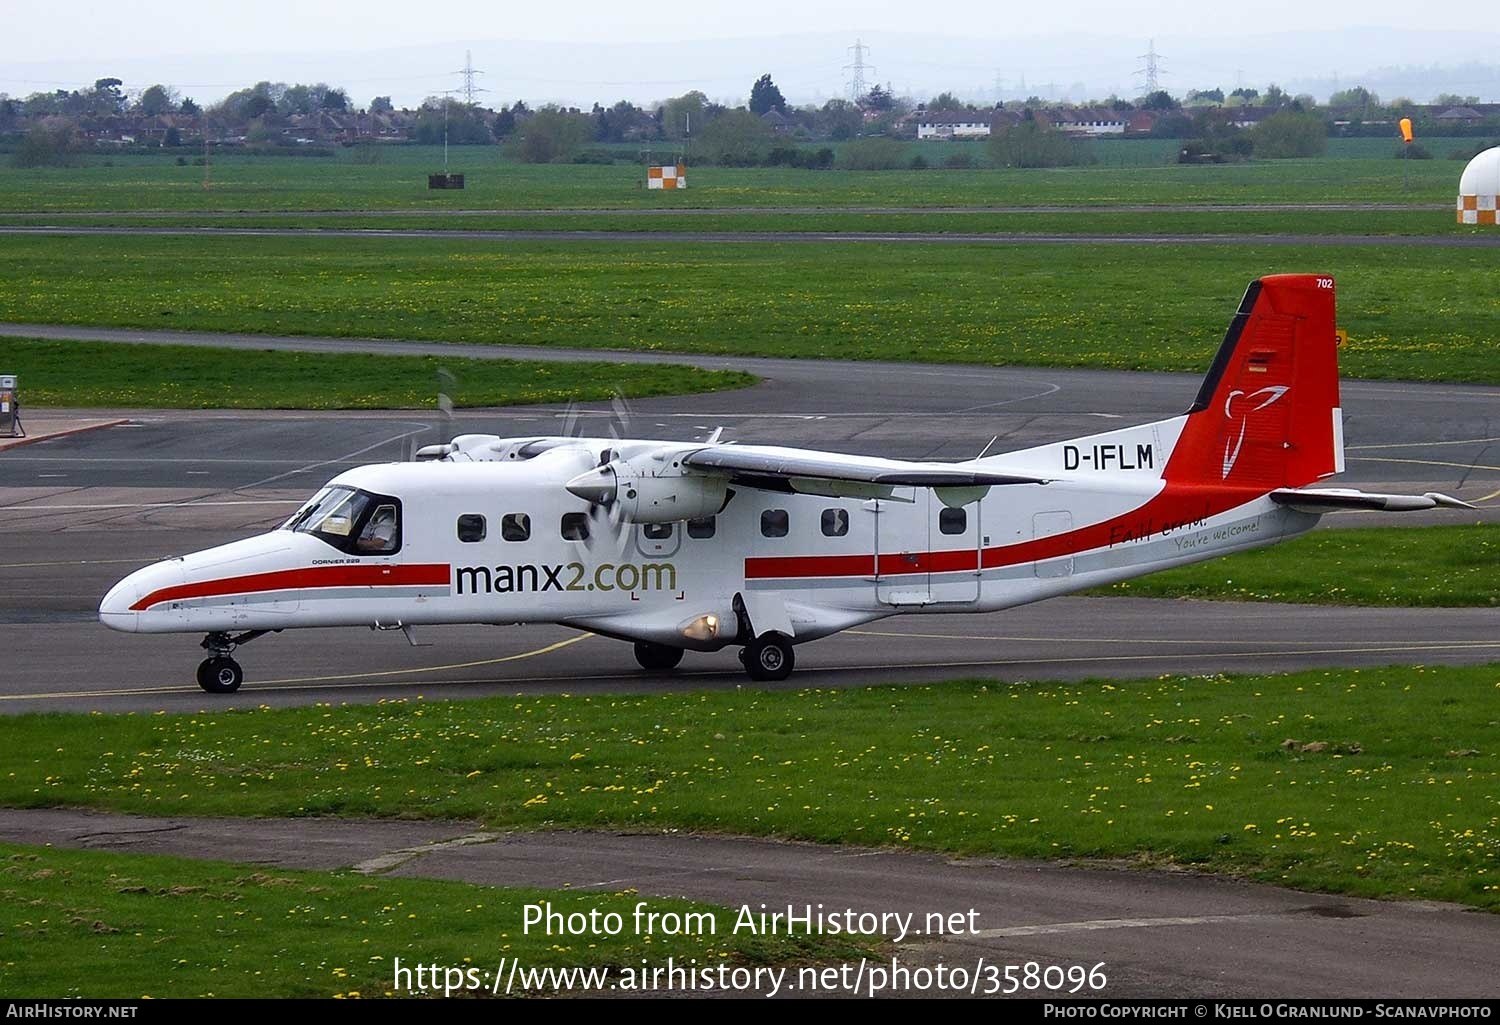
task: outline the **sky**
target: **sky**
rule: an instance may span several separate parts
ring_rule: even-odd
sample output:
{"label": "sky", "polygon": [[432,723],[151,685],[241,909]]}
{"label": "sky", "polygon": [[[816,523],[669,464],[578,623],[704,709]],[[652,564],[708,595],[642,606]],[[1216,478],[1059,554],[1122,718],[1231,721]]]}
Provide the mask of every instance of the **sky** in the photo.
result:
{"label": "sky", "polygon": [[[15,95],[80,85],[111,74],[135,89],[159,80],[207,102],[261,79],[344,84],[358,104],[388,93],[401,105],[456,87],[466,48],[472,50],[488,100],[523,97],[531,101],[654,100],[700,85],[712,98],[735,99],[759,70],[771,71],[793,102],[814,102],[849,91],[848,47],[859,37],[872,45],[870,78],[916,94],[944,88],[1001,95],[1049,85],[1058,93],[1081,88],[1092,94],[1139,91],[1141,63],[1151,38],[1165,55],[1163,84],[1175,90],[1295,78],[1335,84],[1376,68],[1488,61],[1500,37],[1473,33],[1474,6],[1454,3],[1396,4],[1388,0],[1259,0],[1254,4],[1210,4],[1172,0],[1121,5],[1117,0],[1071,0],[1062,8],[949,0],[938,18],[923,17],[923,8],[885,0],[822,4],[796,0],[696,0],[689,4],[578,0],[565,4],[496,3],[492,0],[446,0],[425,6],[409,0],[258,0],[253,4],[187,0],[72,0],[63,19],[56,8],[29,0],[0,0],[0,91]],[[1500,93],[1500,86],[1478,73],[1472,93]]]}

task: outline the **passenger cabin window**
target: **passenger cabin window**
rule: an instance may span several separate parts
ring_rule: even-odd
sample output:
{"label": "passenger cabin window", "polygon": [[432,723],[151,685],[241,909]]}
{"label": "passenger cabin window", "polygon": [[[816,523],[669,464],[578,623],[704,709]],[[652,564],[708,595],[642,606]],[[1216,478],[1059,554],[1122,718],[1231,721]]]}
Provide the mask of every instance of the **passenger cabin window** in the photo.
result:
{"label": "passenger cabin window", "polygon": [[965,533],[967,528],[967,514],[964,508],[945,508],[940,511],[939,518],[939,528],[941,533],[947,535],[957,535]]}
{"label": "passenger cabin window", "polygon": [[760,526],[761,532],[764,537],[770,538],[785,537],[789,531],[789,515],[786,510],[770,509],[762,512]]}
{"label": "passenger cabin window", "polygon": [[529,540],[531,533],[529,515],[522,513],[509,513],[502,516],[501,533],[502,539],[507,542],[523,542]]}
{"label": "passenger cabin window", "polygon": [[560,528],[562,539],[572,541],[585,541],[589,536],[589,526],[587,513],[567,513],[562,516]]}
{"label": "passenger cabin window", "polygon": [[686,524],[686,530],[688,537],[696,539],[708,539],[714,537],[716,530],[716,518],[711,516],[706,518],[696,519],[689,519]]}
{"label": "passenger cabin window", "polygon": [[831,537],[839,537],[847,535],[849,528],[849,517],[847,509],[825,509],[821,515],[821,528],[823,535]]}
{"label": "passenger cabin window", "polygon": [[463,514],[458,517],[456,528],[458,540],[465,543],[476,543],[484,540],[487,532],[486,518],[482,515],[476,514]]}
{"label": "passenger cabin window", "polygon": [[662,523],[660,524],[644,524],[643,531],[645,538],[652,540],[667,540],[672,537],[674,525],[670,523]]}
{"label": "passenger cabin window", "polygon": [[377,495],[347,486],[336,486],[323,489],[284,524],[281,529],[309,534],[345,553],[363,555],[389,555],[399,551],[401,545],[400,516],[401,503],[397,498]]}

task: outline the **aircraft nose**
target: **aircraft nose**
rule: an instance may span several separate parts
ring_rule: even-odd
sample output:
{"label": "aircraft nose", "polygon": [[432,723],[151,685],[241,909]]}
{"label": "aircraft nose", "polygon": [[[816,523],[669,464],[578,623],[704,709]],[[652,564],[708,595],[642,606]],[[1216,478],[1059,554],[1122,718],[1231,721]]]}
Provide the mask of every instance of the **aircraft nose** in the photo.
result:
{"label": "aircraft nose", "polygon": [[140,632],[142,628],[142,616],[150,614],[134,608],[142,598],[165,587],[183,583],[184,575],[180,559],[151,565],[128,575],[112,587],[101,600],[98,612],[100,622],[109,628],[124,632]]}
{"label": "aircraft nose", "polygon": [[139,613],[129,608],[141,595],[136,579],[139,573],[128,576],[113,586],[106,594],[101,601],[98,612],[100,622],[109,628],[124,632],[137,632],[139,624]]}

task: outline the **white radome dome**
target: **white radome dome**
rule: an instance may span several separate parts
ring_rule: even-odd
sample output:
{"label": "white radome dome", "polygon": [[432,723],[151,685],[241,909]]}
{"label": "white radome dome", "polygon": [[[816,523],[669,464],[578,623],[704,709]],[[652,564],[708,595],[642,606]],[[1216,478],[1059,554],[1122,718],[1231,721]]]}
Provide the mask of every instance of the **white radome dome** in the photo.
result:
{"label": "white radome dome", "polygon": [[1500,147],[1495,147],[1478,153],[1467,165],[1460,177],[1459,196],[1470,196],[1481,195],[1494,196],[1500,193]]}

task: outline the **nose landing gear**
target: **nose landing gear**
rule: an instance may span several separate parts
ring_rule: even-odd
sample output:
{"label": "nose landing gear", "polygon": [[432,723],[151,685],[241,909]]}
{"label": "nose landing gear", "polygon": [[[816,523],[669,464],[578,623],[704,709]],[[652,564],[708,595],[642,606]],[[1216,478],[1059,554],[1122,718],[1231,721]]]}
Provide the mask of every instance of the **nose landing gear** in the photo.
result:
{"label": "nose landing gear", "polygon": [[237,661],[227,655],[210,657],[202,661],[197,668],[196,679],[201,689],[209,693],[231,693],[237,691],[243,680],[243,670]]}
{"label": "nose landing gear", "polygon": [[259,630],[243,633],[232,637],[223,631],[207,634],[199,645],[211,654],[197,666],[196,679],[201,689],[208,693],[224,694],[236,692],[243,681],[244,674],[241,665],[230,655],[238,646],[260,637],[269,631]]}

